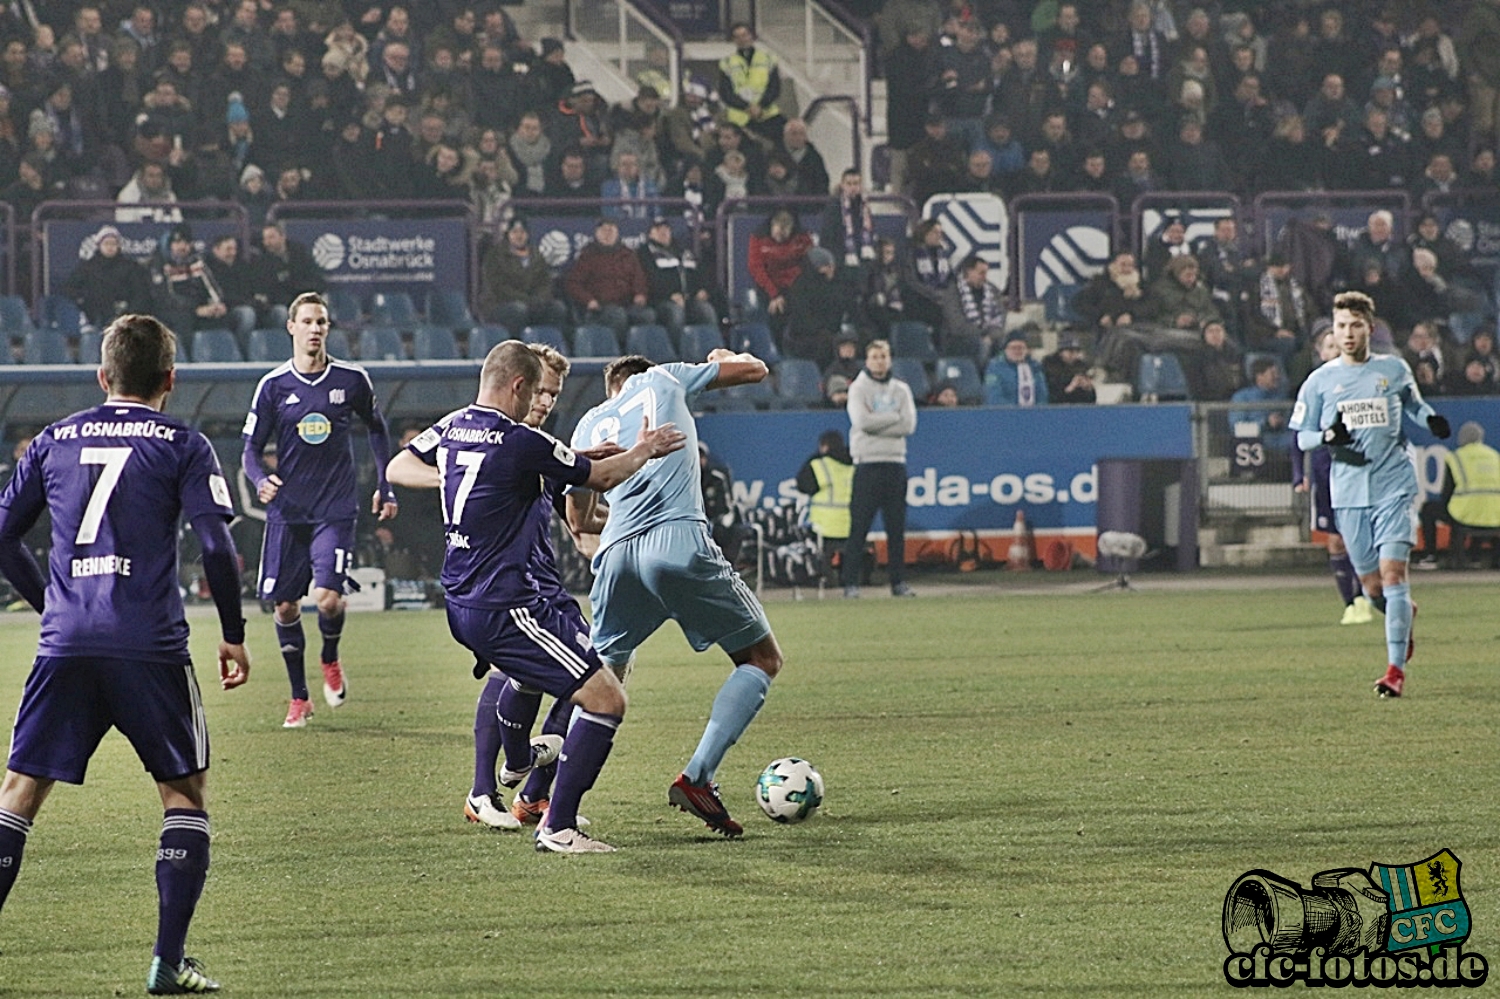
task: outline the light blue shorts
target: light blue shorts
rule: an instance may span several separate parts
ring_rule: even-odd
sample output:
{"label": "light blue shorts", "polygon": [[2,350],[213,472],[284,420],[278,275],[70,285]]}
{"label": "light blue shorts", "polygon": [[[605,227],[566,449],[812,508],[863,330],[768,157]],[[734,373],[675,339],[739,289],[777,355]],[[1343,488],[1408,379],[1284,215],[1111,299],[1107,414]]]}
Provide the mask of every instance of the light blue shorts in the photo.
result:
{"label": "light blue shorts", "polygon": [[694,650],[701,652],[716,644],[731,654],[753,645],[772,632],[762,606],[713,541],[707,523],[675,520],[611,545],[594,560],[595,580],[590,596],[593,609],[592,637],[595,649],[605,662],[619,666],[668,619],[676,620]]}
{"label": "light blue shorts", "polygon": [[1335,510],[1338,532],[1344,539],[1350,560],[1358,574],[1362,576],[1377,571],[1381,558],[1399,561],[1408,561],[1416,536],[1416,521],[1412,496],[1399,495],[1381,501],[1374,506],[1339,508]]}

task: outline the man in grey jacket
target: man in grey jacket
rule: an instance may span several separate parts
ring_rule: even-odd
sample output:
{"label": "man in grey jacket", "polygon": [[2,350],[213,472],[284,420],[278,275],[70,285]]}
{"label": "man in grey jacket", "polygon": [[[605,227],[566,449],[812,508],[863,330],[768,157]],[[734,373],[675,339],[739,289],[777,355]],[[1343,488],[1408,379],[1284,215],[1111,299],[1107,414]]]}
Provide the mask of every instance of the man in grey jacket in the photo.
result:
{"label": "man in grey jacket", "polygon": [[843,557],[844,597],[858,598],[867,536],[876,514],[880,513],[887,536],[889,580],[893,597],[911,597],[917,594],[904,582],[905,528],[907,479],[905,466],[906,438],[916,430],[917,414],[911,389],[905,382],[891,375],[891,350],[887,340],[874,340],[866,347],[866,364],[849,388],[847,409],[851,422],[851,452],[855,466],[850,508],[851,526]]}

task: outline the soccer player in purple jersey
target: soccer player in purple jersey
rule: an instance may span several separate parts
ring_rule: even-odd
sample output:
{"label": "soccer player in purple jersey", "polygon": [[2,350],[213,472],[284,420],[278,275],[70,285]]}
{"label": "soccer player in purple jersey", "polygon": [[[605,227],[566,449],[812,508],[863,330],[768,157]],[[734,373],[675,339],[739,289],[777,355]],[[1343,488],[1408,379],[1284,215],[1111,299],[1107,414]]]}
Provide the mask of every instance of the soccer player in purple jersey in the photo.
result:
{"label": "soccer player in purple jersey", "polygon": [[[0,794],[0,907],[16,880],[31,823],[57,780],[82,785],[89,759],[110,726],[121,730],[157,783],[165,813],[156,865],[159,906],[158,936],[146,986],[151,995],[211,992],[220,988],[184,950],[186,935],[208,871],[210,841],[205,789],[209,749],[203,706],[188,652],[188,629],[178,588],[177,529],[180,516],[189,520],[203,547],[202,563],[218,612],[222,636],[218,651],[221,686],[228,690],[246,682],[250,667],[240,606],[237,555],[227,527],[233,515],[228,484],[204,435],[160,412],[174,384],[175,335],[152,316],[125,315],[104,332],[99,380],[107,402],[54,423],[32,440],[0,498],[0,570],[42,617],[38,654],[22,695]],[[21,539],[45,509],[52,515],[52,543],[47,580]]]}
{"label": "soccer player in purple jersey", "polygon": [[[322,642],[320,658],[326,702],[335,709],[345,703],[349,691],[337,650],[345,618],[345,594],[353,564],[357,514],[357,478],[350,429],[355,416],[367,425],[379,481],[371,507],[382,521],[396,517],[397,504],[384,472],[390,451],[388,430],[368,374],[361,366],[328,357],[325,346],[331,318],[323,297],[306,292],[292,301],[286,326],[293,340],[293,358],[268,373],[258,384],[244,428],[243,467],[268,511],[258,593],[275,604],[275,628],[291,686],[291,701],[283,726],[303,728],[313,713],[304,666],[306,642],[300,616],[300,601],[312,584]],[[277,445],[278,467],[273,471],[262,459],[268,443]]]}
{"label": "soccer player in purple jersey", "polygon": [[[523,694],[521,687],[492,664],[476,706],[474,779],[463,810],[467,820],[508,831],[539,822],[548,804],[546,794],[555,772],[555,761],[571,718],[572,704],[565,699],[556,700],[539,737],[531,742],[538,750],[529,767],[521,769],[502,768],[497,776],[504,731],[519,725],[514,716],[534,718],[535,710],[503,711]],[[540,591],[552,598],[571,600],[556,569],[556,554],[551,541],[550,526],[553,510],[562,513],[563,482],[548,479],[544,484],[552,503],[537,503],[532,513],[541,519],[537,556],[530,565]],[[571,366],[567,358],[553,348],[542,344],[527,344],[542,363],[541,378],[524,423],[539,430],[551,414]],[[514,787],[525,777],[527,790],[535,791],[528,799],[519,794],[508,812],[499,791],[499,786]],[[579,815],[579,828],[587,827],[589,820]],[[603,526],[601,517],[593,532]]]}
{"label": "soccer player in purple jersey", "polygon": [[[498,663],[519,684],[570,701],[581,709],[562,746],[553,796],[535,837],[537,850],[565,853],[611,852],[613,848],[578,830],[578,802],[598,777],[626,708],[625,689],[594,652],[587,625],[575,601],[543,590],[532,567],[540,553],[539,536],[547,524],[537,506],[551,508],[554,501],[547,479],[602,491],[627,479],[652,459],[680,450],[687,438],[669,423],[643,433],[629,450],[595,460],[520,422],[530,409],[543,366],[535,354],[519,341],[507,341],[493,348],[483,364],[477,402],[442,419],[391,460],[387,473],[394,484],[417,488],[441,487],[447,545],[442,574],[451,633],[483,663]],[[528,736],[540,701],[533,700],[532,716],[503,731],[506,766],[518,770],[530,766],[533,753]]]}

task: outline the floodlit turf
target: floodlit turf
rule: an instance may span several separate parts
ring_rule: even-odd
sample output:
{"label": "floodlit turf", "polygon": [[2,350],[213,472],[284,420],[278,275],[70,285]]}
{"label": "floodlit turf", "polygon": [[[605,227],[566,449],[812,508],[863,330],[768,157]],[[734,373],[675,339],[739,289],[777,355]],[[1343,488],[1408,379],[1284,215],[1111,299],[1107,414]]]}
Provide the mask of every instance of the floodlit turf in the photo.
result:
{"label": "floodlit turf", "polygon": [[[598,787],[584,800],[596,834],[621,849],[611,857],[536,855],[527,836],[466,825],[460,811],[471,773],[472,707],[479,688],[438,612],[350,615],[343,646],[351,702],[336,712],[321,705],[306,731],[281,730],[287,688],[268,616],[251,618],[252,682],[227,695],[211,683],[211,619],[194,618],[212,738],[213,871],[188,945],[233,997],[780,996],[1225,995],[1220,915],[1226,888],[1244,870],[1264,867],[1305,885],[1321,869],[1414,862],[1446,847],[1463,859],[1462,887],[1474,914],[1470,948],[1500,962],[1500,628],[1493,587],[1418,581],[1420,641],[1405,700],[1380,702],[1370,690],[1385,665],[1380,625],[1340,628],[1331,585],[1303,588],[1043,595],[982,591],[950,598],[773,603],[769,610],[789,660],[761,715],[719,773],[730,810],[746,824],[744,840],[725,842],[666,805],[667,786],[691,752],[727,663],[718,652],[695,657],[673,627],[646,646],[630,685],[631,710]],[[126,742],[112,733],[95,759],[87,788],[58,787],[32,834],[21,879],[0,920],[0,997],[142,995],[156,916],[152,863],[161,810]],[[811,759],[827,778],[827,803],[810,823],[782,828],[759,816],[750,793],[761,766],[785,754]],[[0,694],[14,705],[35,643],[35,618],[15,613],[0,620]]]}

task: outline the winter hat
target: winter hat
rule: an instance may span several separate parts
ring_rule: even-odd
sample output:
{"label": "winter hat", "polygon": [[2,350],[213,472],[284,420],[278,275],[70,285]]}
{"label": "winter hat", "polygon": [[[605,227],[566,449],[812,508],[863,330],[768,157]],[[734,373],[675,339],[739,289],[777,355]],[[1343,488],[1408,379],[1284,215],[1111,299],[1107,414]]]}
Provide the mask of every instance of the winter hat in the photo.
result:
{"label": "winter hat", "polygon": [[263,169],[252,163],[248,163],[243,169],[240,175],[238,182],[240,186],[246,186],[253,179],[259,179],[263,181],[265,177]]}
{"label": "winter hat", "polygon": [[242,101],[238,100],[230,100],[228,104],[226,119],[226,123],[230,125],[248,122],[250,117],[248,111]]}
{"label": "winter hat", "polygon": [[811,247],[806,254],[806,259],[809,265],[815,269],[834,265],[836,260],[833,254],[824,247]]}
{"label": "winter hat", "polygon": [[1483,443],[1484,433],[1482,426],[1474,421],[1467,421],[1459,428],[1457,441],[1459,446],[1463,446],[1473,443]]}

